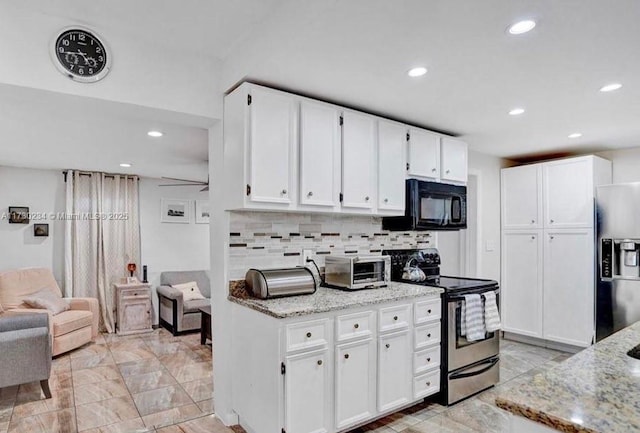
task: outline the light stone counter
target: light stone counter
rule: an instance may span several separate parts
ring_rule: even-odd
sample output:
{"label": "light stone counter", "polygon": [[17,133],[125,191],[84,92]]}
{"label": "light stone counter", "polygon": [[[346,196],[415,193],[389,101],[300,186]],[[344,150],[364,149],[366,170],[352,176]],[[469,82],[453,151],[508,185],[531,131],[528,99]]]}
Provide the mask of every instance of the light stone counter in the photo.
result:
{"label": "light stone counter", "polygon": [[521,386],[498,393],[496,404],[505,410],[563,432],[580,432],[625,433],[640,432],[640,360],[629,357],[626,353],[640,343],[640,321],[573,356],[559,365],[533,378],[532,381]]}
{"label": "light stone counter", "polygon": [[264,300],[251,297],[244,292],[244,281],[230,282],[231,289],[228,300],[276,318],[287,318],[345,309],[381,303],[426,296],[440,295],[445,290],[441,288],[392,282],[386,287],[381,288],[350,291],[321,287],[312,295],[303,295]]}

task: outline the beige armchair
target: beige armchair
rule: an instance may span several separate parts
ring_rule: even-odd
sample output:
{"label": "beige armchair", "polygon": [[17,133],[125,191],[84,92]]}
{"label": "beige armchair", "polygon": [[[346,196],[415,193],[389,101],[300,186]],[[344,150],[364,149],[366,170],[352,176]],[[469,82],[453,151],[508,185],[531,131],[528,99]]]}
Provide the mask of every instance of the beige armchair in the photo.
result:
{"label": "beige armchair", "polygon": [[69,351],[92,341],[98,334],[99,311],[98,300],[94,298],[68,298],[70,309],[54,316],[48,310],[44,310],[31,308],[21,300],[26,297],[45,288],[61,296],[61,291],[51,271],[45,268],[28,268],[8,271],[0,273],[0,304],[4,310],[16,312],[40,312],[48,314],[50,333],[52,337],[52,355],[55,356]]}

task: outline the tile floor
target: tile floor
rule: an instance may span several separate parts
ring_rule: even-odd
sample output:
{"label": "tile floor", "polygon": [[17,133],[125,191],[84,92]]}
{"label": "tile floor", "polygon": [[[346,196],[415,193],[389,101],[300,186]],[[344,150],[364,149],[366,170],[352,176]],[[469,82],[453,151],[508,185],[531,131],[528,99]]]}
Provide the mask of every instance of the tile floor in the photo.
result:
{"label": "tile floor", "polygon": [[[236,433],[242,429],[227,429],[213,415],[212,391],[211,346],[200,346],[199,334],[176,337],[162,329],[148,334],[129,336],[103,335],[92,343],[54,360],[50,382],[53,398],[45,400],[37,382],[0,390],[0,433],[73,433],[77,432],[98,433]],[[507,432],[506,415],[492,403],[496,392],[492,389],[449,409],[434,403],[424,403],[357,429],[353,433],[369,432],[390,433],[494,433]],[[559,362],[569,356],[560,352],[503,340],[501,350],[501,387],[516,386],[546,368]]]}

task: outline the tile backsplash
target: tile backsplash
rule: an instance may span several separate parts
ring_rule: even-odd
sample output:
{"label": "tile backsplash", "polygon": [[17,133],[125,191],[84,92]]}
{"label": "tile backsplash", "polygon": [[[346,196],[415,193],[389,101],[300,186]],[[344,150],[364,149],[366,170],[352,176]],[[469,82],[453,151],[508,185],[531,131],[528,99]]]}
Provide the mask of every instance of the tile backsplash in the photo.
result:
{"label": "tile backsplash", "polygon": [[436,245],[436,233],[420,231],[390,232],[382,229],[382,221],[380,217],[338,215],[298,214],[267,212],[232,212],[230,216],[229,252],[229,280],[243,279],[247,270],[253,268],[293,267],[301,264],[302,250],[311,250],[313,258],[319,266],[324,266],[324,256],[332,254],[378,254],[384,249],[406,249],[431,247]]}

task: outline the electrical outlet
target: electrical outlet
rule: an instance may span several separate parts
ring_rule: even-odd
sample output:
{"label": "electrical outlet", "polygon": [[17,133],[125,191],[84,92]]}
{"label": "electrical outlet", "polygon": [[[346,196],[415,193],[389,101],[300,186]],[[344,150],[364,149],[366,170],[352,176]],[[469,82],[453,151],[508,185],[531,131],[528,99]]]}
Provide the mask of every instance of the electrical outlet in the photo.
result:
{"label": "electrical outlet", "polygon": [[307,259],[311,259],[313,254],[313,250],[307,249],[303,249],[301,255],[302,265],[305,266],[308,264]]}

